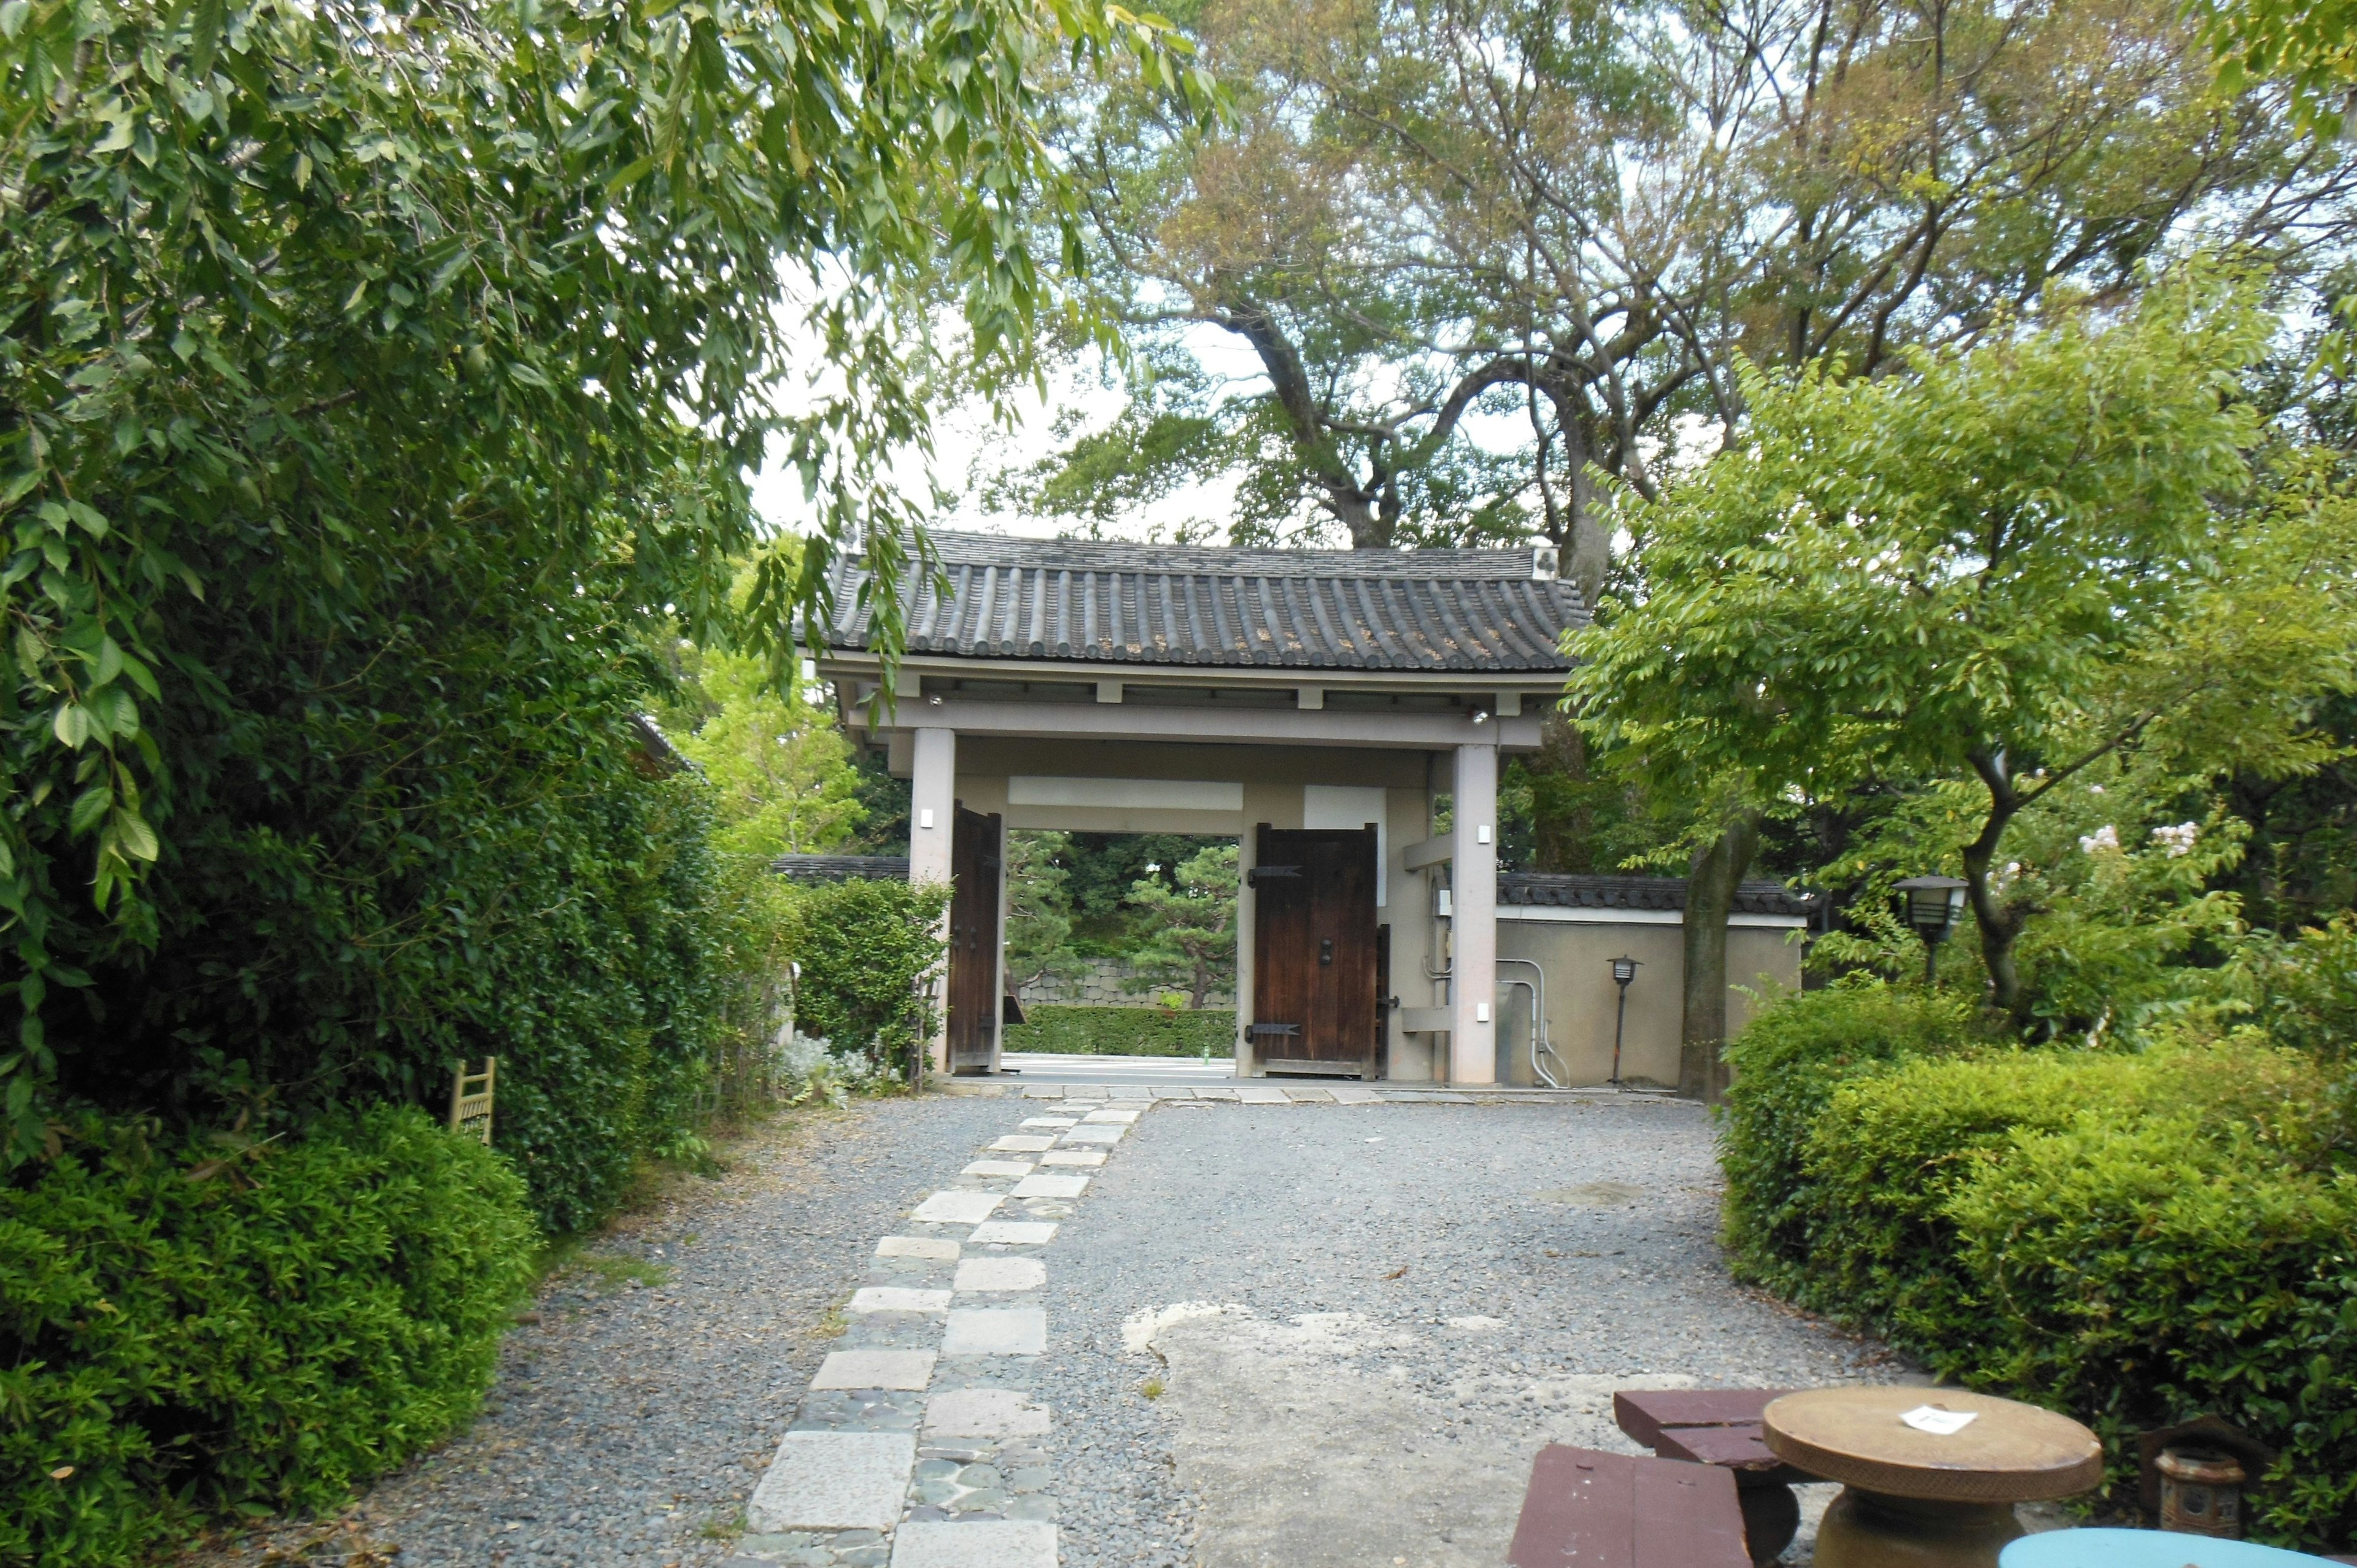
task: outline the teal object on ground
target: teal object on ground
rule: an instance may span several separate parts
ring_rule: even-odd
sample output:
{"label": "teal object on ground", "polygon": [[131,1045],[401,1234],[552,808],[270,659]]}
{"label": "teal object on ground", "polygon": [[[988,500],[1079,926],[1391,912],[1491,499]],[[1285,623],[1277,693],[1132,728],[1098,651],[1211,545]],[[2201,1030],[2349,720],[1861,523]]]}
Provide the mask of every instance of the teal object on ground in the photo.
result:
{"label": "teal object on ground", "polygon": [[2002,1549],[1999,1568],[2300,1568],[2330,1563],[2330,1559],[2238,1541],[2212,1539],[2191,1534],[2118,1529],[2082,1529],[2045,1532],[2018,1539]]}

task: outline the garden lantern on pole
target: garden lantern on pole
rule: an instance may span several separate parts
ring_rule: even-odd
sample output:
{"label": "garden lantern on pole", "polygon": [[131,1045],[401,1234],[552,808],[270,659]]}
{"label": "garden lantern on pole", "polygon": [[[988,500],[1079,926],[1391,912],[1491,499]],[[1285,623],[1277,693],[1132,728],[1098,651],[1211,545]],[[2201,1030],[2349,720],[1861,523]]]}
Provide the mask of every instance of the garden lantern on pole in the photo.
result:
{"label": "garden lantern on pole", "polygon": [[1611,974],[1619,989],[1614,1049],[1609,1082],[1616,1087],[1620,1083],[1620,1070],[1628,989],[1640,965],[1639,961],[1625,956],[1610,961]]}
{"label": "garden lantern on pole", "polygon": [[1905,898],[1905,918],[1926,944],[1926,986],[1934,983],[1937,948],[1947,938],[1963,912],[1967,885],[1963,879],[1936,875],[1913,877],[1900,881],[1895,887]]}

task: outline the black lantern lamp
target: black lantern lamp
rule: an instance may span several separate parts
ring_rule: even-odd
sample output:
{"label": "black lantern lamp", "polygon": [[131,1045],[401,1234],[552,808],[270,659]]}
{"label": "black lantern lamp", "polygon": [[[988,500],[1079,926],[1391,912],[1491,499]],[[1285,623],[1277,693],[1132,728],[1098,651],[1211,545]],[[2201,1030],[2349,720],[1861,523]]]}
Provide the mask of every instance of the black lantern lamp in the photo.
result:
{"label": "black lantern lamp", "polygon": [[1620,1069],[1628,987],[1633,980],[1640,962],[1625,955],[1610,961],[1611,974],[1619,989],[1614,1048],[1610,1083],[1616,1087],[1620,1083]]}
{"label": "black lantern lamp", "polygon": [[1901,880],[1895,886],[1905,899],[1905,918],[1926,945],[1926,985],[1932,984],[1935,979],[1936,954],[1939,945],[1948,937],[1964,911],[1967,884],[1962,879],[1941,875],[1924,875]]}

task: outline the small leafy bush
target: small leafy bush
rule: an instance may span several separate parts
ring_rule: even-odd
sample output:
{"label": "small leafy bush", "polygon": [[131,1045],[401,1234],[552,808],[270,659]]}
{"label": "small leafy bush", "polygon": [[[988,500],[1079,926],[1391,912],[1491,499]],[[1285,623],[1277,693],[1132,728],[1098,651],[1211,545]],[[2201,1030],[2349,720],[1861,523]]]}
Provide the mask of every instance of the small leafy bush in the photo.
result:
{"label": "small leafy bush", "polygon": [[1738,1275],[1788,1292],[1805,1284],[1817,1208],[1803,1162],[1807,1140],[1841,1083],[1854,1077],[1966,1048],[1979,1038],[1975,1010],[1957,994],[1870,983],[1844,985],[1781,996],[1756,1015],[1727,1052],[1734,1070],[1720,1141],[1727,1187],[1725,1208],[1726,1240]]}
{"label": "small leafy bush", "polygon": [[[2109,1444],[2115,1487],[2134,1474],[2126,1438],[2202,1412],[2221,1413],[2279,1450],[2282,1458],[2255,1498],[2254,1520],[2271,1539],[2310,1545],[2347,1541],[2357,1518],[2357,1174],[2345,1165],[2332,1066],[2248,1026],[2217,1041],[2169,1037],[2139,1053],[2011,1049],[1986,1044],[1950,1049],[1791,1051],[1800,1086],[1749,1083],[1748,1101],[1730,1097],[1729,1142],[1757,1152],[1742,1180],[1784,1182],[1775,1193],[1743,1185],[1728,1216],[1739,1266],[1804,1305],[1889,1338],[1945,1375],[2059,1408],[2093,1424]],[[1768,1032],[1789,1045],[1798,1033],[1789,1015]],[[1812,1038],[1836,1043],[1843,1029],[1822,1026]]]}
{"label": "small leafy bush", "polygon": [[1812,1249],[1804,1284],[1793,1294],[1803,1304],[1880,1330],[1933,1351],[1977,1334],[1991,1305],[1977,1292],[1975,1270],[1961,1248],[1952,1207],[2029,1140],[2069,1131],[2091,1115],[2122,1125],[2197,1106],[2213,1126],[2308,1127],[2310,1115],[2297,1103],[2318,1085],[2312,1063],[2254,1038],[2226,1044],[2137,1055],[1991,1048],[1971,1058],[1921,1060],[1839,1086],[1804,1150]]}
{"label": "small leafy bush", "polygon": [[[2218,1413],[2278,1449],[2279,1458],[2252,1499],[2254,1533],[2283,1543],[2344,1551],[2357,1537],[2357,1174],[2311,1165],[2309,1130],[2195,1101],[2125,1122],[2107,1108],[2090,1110],[2057,1133],[2021,1133],[1946,1205],[1958,1236],[1957,1265],[1985,1303],[1983,1316],[1949,1324],[1933,1361],[1969,1381],[2004,1389],[2090,1421],[2107,1440],[2113,1485],[2133,1487],[2133,1451],[2120,1440],[2196,1413]],[[2222,1072],[2206,1076],[2212,1088],[2228,1089]]]}
{"label": "small leafy bush", "polygon": [[1216,1058],[1232,1055],[1236,1015],[1232,1009],[1186,1010],[1170,1008],[1043,1004],[1028,1007],[1026,1024],[1007,1026],[1004,1041],[1006,1050],[1096,1055],[1127,1055],[1199,1058],[1207,1050]]}
{"label": "small leafy bush", "polygon": [[838,1054],[858,1051],[905,1073],[916,1042],[931,1036],[932,1010],[919,983],[942,961],[945,949],[939,929],[948,900],[947,887],[882,880],[854,879],[813,886],[805,892],[796,957],[802,967],[796,984],[796,1020],[812,1034],[828,1038]]}
{"label": "small leafy bush", "polygon": [[502,1157],[408,1109],[382,1109],[319,1122],[299,1139],[234,1145],[156,1142],[152,1124],[85,1122],[76,1144],[30,1185],[0,1190],[0,1564],[78,1568],[133,1561],[207,1515],[332,1507],[357,1483],[398,1464],[468,1418],[490,1383],[502,1328],[529,1279],[537,1241],[522,1182]]}

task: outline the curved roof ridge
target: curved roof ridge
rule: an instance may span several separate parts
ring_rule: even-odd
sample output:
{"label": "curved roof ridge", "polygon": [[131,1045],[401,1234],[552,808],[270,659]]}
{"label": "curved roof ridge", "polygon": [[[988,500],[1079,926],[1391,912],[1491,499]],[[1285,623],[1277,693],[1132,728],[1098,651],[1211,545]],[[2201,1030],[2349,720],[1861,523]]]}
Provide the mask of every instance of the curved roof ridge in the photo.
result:
{"label": "curved roof ridge", "polygon": [[[932,535],[948,591],[935,595],[931,575],[912,576],[902,586],[910,652],[979,658],[1207,667],[1275,664],[1324,670],[1472,674],[1554,674],[1570,667],[1559,646],[1563,634],[1589,619],[1575,585],[1534,574],[1539,550],[1286,551],[1018,538],[949,532]],[[874,617],[858,609],[866,569],[858,553],[845,553],[832,568],[835,616],[827,639],[836,649],[866,648]]]}

